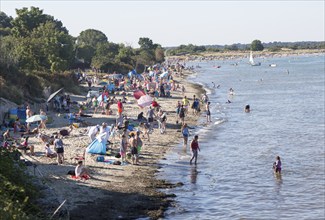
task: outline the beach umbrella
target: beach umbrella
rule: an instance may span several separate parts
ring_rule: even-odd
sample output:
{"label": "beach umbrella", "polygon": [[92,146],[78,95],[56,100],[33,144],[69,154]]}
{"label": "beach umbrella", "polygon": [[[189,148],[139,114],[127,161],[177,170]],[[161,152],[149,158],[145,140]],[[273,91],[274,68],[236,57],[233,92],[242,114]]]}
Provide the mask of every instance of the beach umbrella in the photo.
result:
{"label": "beach umbrella", "polygon": [[99,95],[99,91],[90,91],[88,92],[86,97],[89,98],[96,96],[97,98]]}
{"label": "beach umbrella", "polygon": [[43,115],[34,115],[30,117],[25,121],[28,123],[39,122],[37,121],[47,120],[47,116]]}
{"label": "beach umbrella", "polygon": [[60,89],[55,92],[51,94],[47,100],[47,102],[50,102],[57,94],[63,90],[63,88]]}
{"label": "beach umbrella", "polygon": [[102,81],[97,84],[103,86],[108,84],[108,82],[104,81]]}
{"label": "beach umbrella", "polygon": [[138,100],[139,99],[146,94],[141,90],[137,90],[133,92],[135,93],[133,94],[134,98]]}
{"label": "beach umbrella", "polygon": [[168,73],[168,71],[164,72],[159,76],[162,78],[167,77]]}
{"label": "beach umbrella", "polygon": [[113,74],[108,76],[110,77],[108,78],[116,79],[120,79],[124,76],[121,74]]}
{"label": "beach umbrella", "polygon": [[153,99],[152,97],[148,95],[143,95],[145,96],[141,96],[139,100],[138,98],[138,102],[137,100],[139,106],[142,108],[149,106],[150,106],[153,100]]}

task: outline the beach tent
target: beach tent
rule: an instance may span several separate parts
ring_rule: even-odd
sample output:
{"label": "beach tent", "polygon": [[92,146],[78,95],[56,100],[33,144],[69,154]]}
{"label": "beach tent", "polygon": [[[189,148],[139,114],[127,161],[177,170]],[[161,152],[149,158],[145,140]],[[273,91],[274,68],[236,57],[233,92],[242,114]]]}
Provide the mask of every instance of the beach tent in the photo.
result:
{"label": "beach tent", "polygon": [[133,70],[128,73],[128,77],[131,78],[132,76],[136,76],[137,74],[136,70]]}
{"label": "beach tent", "polygon": [[134,91],[133,95],[135,99],[138,99],[136,100],[140,99],[140,97],[145,95],[145,93],[141,90],[137,90],[135,91]]}
{"label": "beach tent", "polygon": [[115,85],[113,84],[109,84],[105,87],[110,91],[111,91],[115,89]]}
{"label": "beach tent", "polygon": [[106,142],[104,138],[103,140],[103,136],[106,136],[106,133],[100,135],[86,148],[86,152],[88,153],[95,154],[106,154]]}
{"label": "beach tent", "polygon": [[153,100],[153,99],[152,97],[148,95],[143,95],[145,96],[141,96],[139,100],[138,98],[138,102],[137,100],[139,106],[142,108],[147,107],[145,106],[150,106]]}

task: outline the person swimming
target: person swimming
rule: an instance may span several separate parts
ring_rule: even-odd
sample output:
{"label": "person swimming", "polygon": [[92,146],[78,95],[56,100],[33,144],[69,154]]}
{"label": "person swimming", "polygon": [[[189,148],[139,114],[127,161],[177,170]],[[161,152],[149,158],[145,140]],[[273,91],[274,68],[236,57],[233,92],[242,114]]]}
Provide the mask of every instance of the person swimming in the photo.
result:
{"label": "person swimming", "polygon": [[280,174],[281,172],[281,160],[279,155],[278,157],[277,155],[276,160],[273,164],[273,168],[275,174],[276,173]]}
{"label": "person swimming", "polygon": [[250,112],[250,105],[246,105],[245,108],[245,112],[248,113]]}

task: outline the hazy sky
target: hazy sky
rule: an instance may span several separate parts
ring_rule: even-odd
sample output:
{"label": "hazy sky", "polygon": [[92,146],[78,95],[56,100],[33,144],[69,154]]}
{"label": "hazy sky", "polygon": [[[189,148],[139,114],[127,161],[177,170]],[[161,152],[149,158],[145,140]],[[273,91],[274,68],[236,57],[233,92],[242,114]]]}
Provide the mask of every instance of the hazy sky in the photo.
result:
{"label": "hazy sky", "polygon": [[99,1],[85,0],[81,1],[73,0],[46,0],[30,1],[0,0],[0,10],[11,16],[16,17],[15,9],[18,8],[34,6],[44,10],[45,14],[51,15],[60,20],[72,36],[78,36],[81,31],[88,29],[96,29],[105,33],[109,40],[115,43],[125,43],[138,48],[137,42],[140,37],[148,37],[163,46],[178,46],[182,44],[208,45],[215,44],[223,45],[237,43],[250,43],[256,39],[266,42],[280,41],[284,42],[303,41],[325,41],[324,18],[325,5],[324,0],[314,1],[243,1],[184,1],[159,1],[155,0],[139,1],[117,1],[103,0]]}

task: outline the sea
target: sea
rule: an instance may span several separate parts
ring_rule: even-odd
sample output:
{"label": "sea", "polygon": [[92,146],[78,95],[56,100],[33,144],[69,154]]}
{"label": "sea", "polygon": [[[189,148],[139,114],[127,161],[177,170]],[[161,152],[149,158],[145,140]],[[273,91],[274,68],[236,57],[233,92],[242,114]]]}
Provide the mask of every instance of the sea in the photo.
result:
{"label": "sea", "polygon": [[[176,195],[172,206],[166,211],[164,219],[270,219],[325,219],[325,133],[324,122],[325,54],[280,57],[256,58],[262,66],[250,66],[247,59],[240,59],[190,62],[186,65],[195,67],[195,73],[189,77],[190,81],[200,84],[206,89],[211,105],[212,123],[206,123],[204,110],[196,126],[192,125],[190,140],[198,133],[200,149],[197,165],[189,165],[191,154],[190,150],[183,152],[181,143],[173,148],[162,161],[157,178],[167,180],[173,183],[183,183],[183,185],[175,188],[162,190],[167,193]],[[272,166],[276,156],[280,156],[282,163],[282,175],[273,174]],[[244,109],[245,105],[250,105],[251,113],[245,113]],[[233,94],[228,93],[230,88],[234,90]],[[270,67],[273,63],[277,67]]]}

